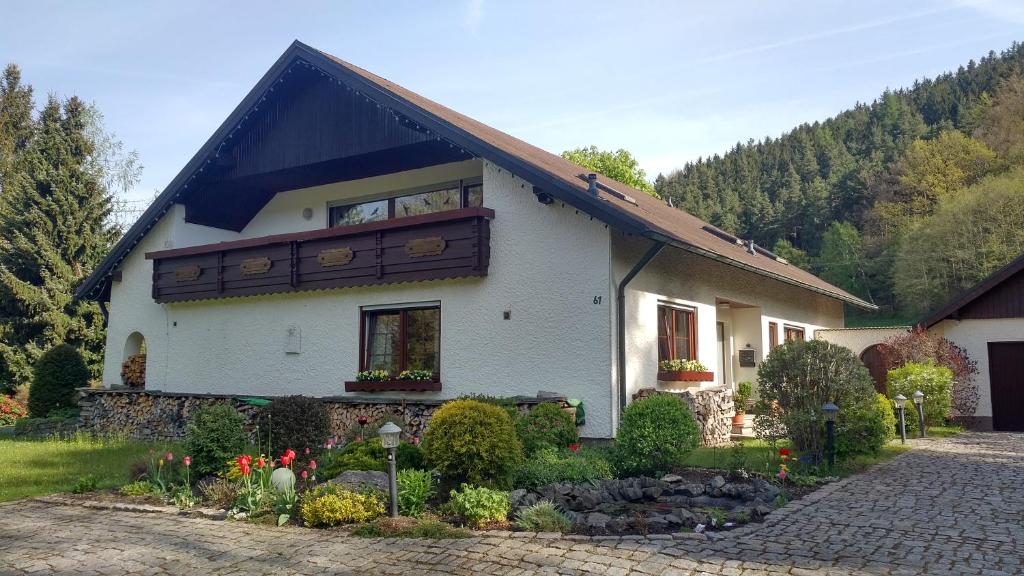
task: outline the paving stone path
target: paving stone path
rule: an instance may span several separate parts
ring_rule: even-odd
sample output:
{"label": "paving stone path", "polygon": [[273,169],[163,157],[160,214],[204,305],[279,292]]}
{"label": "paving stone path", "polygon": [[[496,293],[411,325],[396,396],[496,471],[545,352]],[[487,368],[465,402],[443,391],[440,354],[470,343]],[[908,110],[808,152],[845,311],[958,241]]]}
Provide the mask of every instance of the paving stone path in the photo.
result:
{"label": "paving stone path", "polygon": [[673,539],[564,537],[552,534],[503,534],[448,541],[357,539],[330,531],[264,527],[175,516],[98,510],[28,501],[0,505],[0,574],[399,574],[403,576],[445,574],[621,574],[742,576],[768,574],[821,575],[975,574],[980,575],[1024,575],[1024,434],[969,434],[946,440],[923,440],[910,452],[865,473],[827,487],[771,515],[768,522],[709,540],[692,537]]}

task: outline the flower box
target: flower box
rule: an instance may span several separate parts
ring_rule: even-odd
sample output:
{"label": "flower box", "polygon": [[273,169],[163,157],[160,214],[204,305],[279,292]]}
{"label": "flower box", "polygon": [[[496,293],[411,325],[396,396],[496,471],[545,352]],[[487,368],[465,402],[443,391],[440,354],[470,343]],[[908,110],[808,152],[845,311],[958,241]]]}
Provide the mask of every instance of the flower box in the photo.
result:
{"label": "flower box", "polygon": [[376,392],[399,391],[425,391],[434,392],[441,391],[442,387],[440,380],[404,380],[393,379],[389,380],[377,380],[345,381],[345,392]]}
{"label": "flower box", "polygon": [[673,371],[669,372],[659,371],[656,378],[660,381],[677,382],[681,381],[688,382],[709,382],[714,381],[714,373],[710,371]]}

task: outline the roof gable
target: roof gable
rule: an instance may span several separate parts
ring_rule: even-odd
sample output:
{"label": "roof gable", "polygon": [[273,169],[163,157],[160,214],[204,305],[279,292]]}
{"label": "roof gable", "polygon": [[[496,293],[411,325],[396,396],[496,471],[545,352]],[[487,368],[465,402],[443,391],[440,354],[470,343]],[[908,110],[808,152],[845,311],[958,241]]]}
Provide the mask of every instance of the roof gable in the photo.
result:
{"label": "roof gable", "polygon": [[[700,219],[622,183],[603,178],[601,187],[592,192],[584,178],[586,170],[573,163],[452,110],[358,67],[295,41],[182,171],[114,248],[108,257],[81,286],[78,296],[99,297],[108,290],[110,273],[173,203],[194,198],[187,188],[197,189],[205,180],[195,181],[216,160],[224,142],[243,126],[252,111],[265,102],[283,75],[296,66],[310,69],[388,112],[418,133],[424,135],[441,150],[448,149],[488,160],[523,178],[550,195],[626,233],[639,235],[864,308],[873,306],[805,271],[723,237]],[[223,196],[208,193],[205,208],[213,213],[225,203]],[[268,199],[275,191],[257,191]]]}
{"label": "roof gable", "polygon": [[931,315],[920,322],[926,329],[948,318],[957,319],[980,319],[1024,317],[1024,253],[1022,255],[992,274],[970,289],[960,295]]}

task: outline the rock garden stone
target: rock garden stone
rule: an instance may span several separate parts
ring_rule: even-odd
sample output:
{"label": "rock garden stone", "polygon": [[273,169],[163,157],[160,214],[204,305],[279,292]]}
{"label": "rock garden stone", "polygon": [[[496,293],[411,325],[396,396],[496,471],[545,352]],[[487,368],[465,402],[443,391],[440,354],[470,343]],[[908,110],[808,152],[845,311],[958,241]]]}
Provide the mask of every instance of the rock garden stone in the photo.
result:
{"label": "rock garden stone", "polygon": [[604,530],[611,519],[611,517],[605,514],[598,512],[592,512],[587,516],[586,525],[590,528],[600,530]]}
{"label": "rock garden stone", "polygon": [[387,493],[388,489],[388,477],[386,473],[377,471],[345,471],[329,482],[335,484],[339,484],[352,491],[359,491],[371,488]]}

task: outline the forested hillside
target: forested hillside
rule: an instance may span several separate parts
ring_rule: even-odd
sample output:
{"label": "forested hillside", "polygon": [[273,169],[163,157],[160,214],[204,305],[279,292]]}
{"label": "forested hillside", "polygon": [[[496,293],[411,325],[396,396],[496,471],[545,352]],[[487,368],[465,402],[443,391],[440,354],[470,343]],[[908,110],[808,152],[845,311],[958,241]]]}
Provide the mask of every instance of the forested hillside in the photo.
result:
{"label": "forested hillside", "polygon": [[655,191],[674,204],[742,237],[749,238],[882,308],[877,316],[863,321],[913,321],[1024,251],[1024,168],[1024,60],[1024,45],[1016,43],[1004,52],[990,55],[934,79],[918,81],[910,88],[885,91],[875,102],[855,106],[826,121],[801,125],[783,136],[738,144],[724,155],[696,160],[675,173],[656,178]]}

